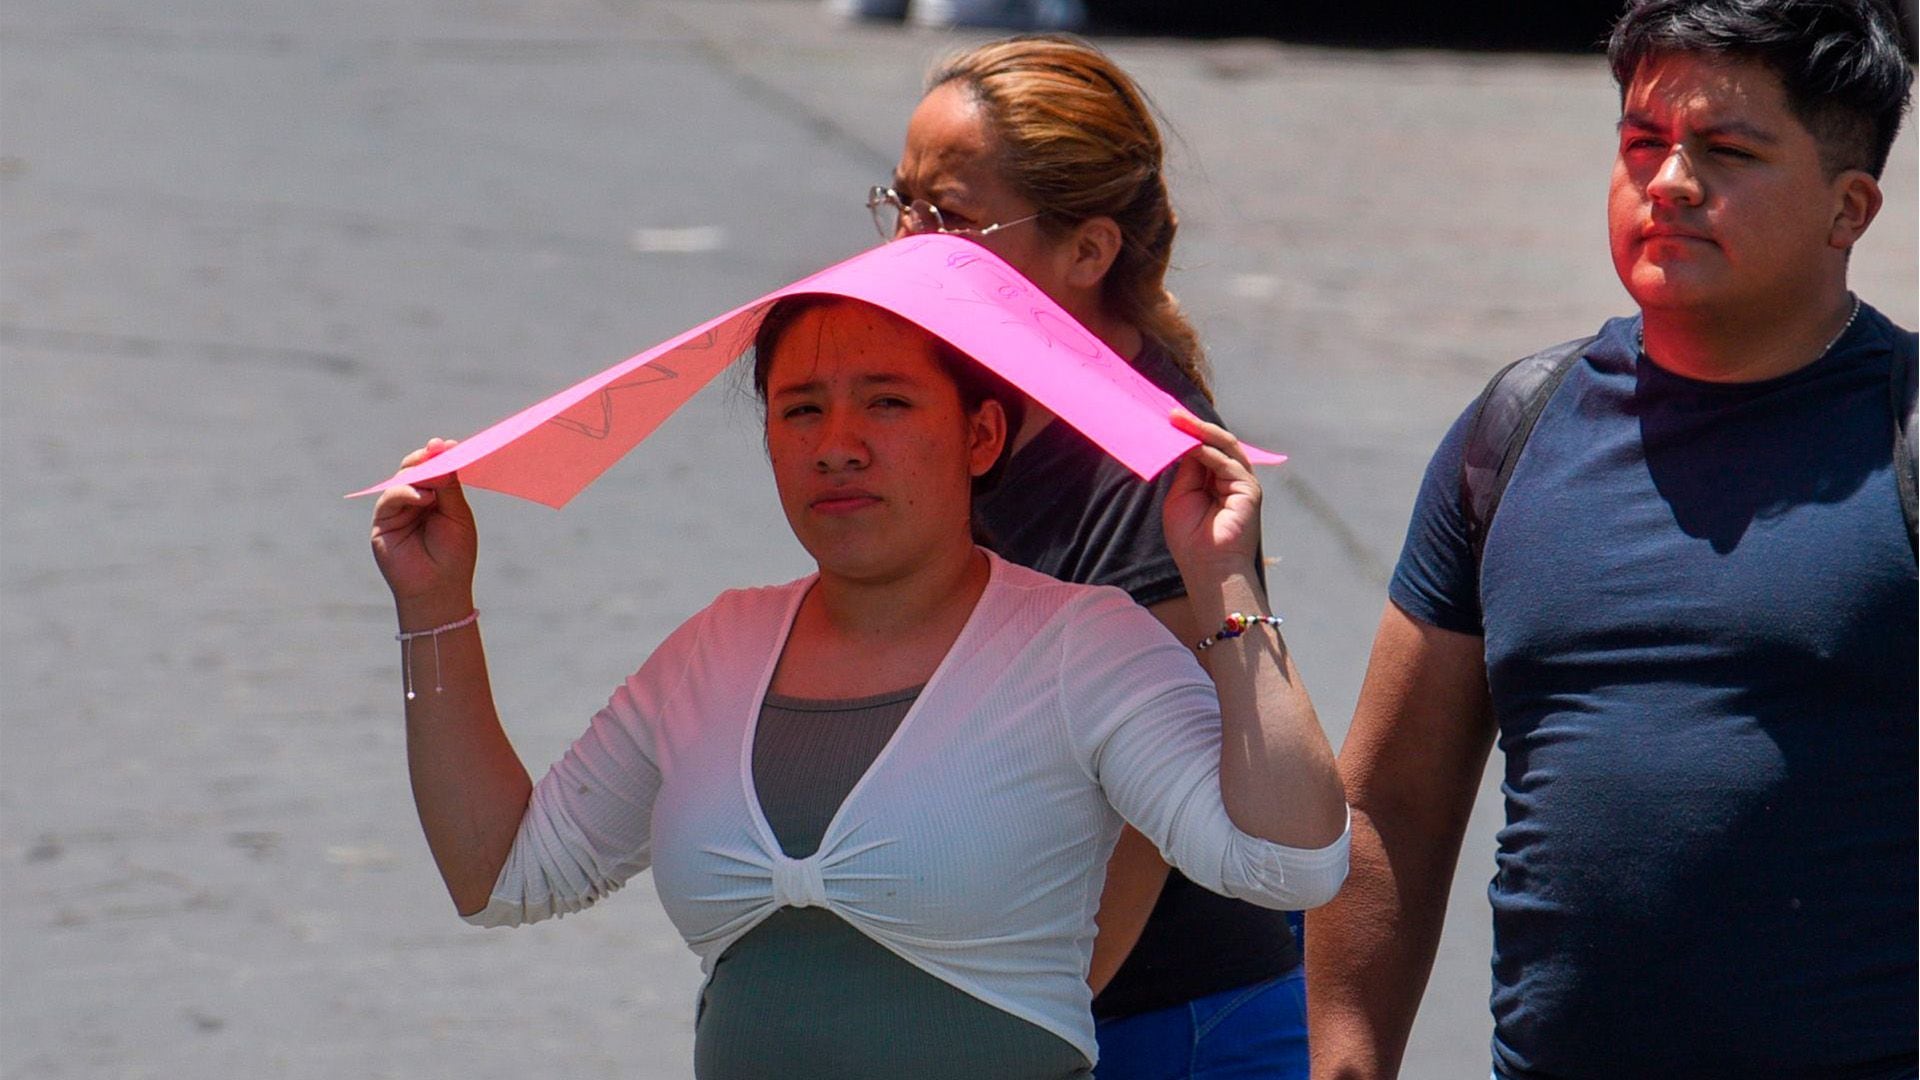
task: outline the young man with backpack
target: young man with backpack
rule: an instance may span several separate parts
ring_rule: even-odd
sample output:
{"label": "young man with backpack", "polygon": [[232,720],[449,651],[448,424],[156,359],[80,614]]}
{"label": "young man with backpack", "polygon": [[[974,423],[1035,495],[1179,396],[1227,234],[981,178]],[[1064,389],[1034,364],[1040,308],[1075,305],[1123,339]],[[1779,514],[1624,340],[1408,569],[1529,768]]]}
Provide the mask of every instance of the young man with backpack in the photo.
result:
{"label": "young man with backpack", "polygon": [[1307,968],[1314,1075],[1323,1080],[1395,1076],[1434,955],[1463,832],[1491,744],[1505,752],[1505,811],[1489,892],[1494,914],[1492,1067],[1497,1080],[1594,1077],[1887,1078],[1916,1076],[1917,653],[1912,424],[1916,339],[1848,291],[1848,255],[1881,208],[1878,180],[1908,100],[1913,63],[1885,0],[1638,0],[1615,27],[1608,51],[1623,103],[1608,214],[1613,263],[1640,313],[1504,371],[1442,441],[1422,486],[1340,766],[1353,804],[1351,876],[1338,901],[1309,915]]}

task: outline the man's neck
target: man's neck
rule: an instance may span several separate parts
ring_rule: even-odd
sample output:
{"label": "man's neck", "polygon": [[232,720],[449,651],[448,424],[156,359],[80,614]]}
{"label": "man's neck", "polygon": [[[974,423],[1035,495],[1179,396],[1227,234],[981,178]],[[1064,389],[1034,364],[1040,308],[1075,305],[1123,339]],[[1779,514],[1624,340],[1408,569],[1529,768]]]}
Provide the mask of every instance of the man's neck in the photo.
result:
{"label": "man's neck", "polygon": [[1643,309],[1643,351],[1665,370],[1706,382],[1758,382],[1792,373],[1819,360],[1847,326],[1855,310],[1855,301],[1842,282],[1822,295],[1818,301],[1760,313],[1647,308]]}

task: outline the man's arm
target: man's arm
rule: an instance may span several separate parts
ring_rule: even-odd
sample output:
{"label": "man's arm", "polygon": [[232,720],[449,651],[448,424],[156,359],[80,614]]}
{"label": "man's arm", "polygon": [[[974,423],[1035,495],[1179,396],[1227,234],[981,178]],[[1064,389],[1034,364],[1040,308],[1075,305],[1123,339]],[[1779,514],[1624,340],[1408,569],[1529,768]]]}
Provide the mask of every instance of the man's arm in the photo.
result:
{"label": "man's arm", "polygon": [[1427,626],[1389,602],[1382,617],[1352,725],[1338,759],[1352,813],[1350,872],[1336,900],[1308,914],[1306,932],[1310,1042],[1314,1080],[1368,1080],[1395,1077],[1430,973],[1462,840],[1495,731],[1484,672],[1483,638]]}

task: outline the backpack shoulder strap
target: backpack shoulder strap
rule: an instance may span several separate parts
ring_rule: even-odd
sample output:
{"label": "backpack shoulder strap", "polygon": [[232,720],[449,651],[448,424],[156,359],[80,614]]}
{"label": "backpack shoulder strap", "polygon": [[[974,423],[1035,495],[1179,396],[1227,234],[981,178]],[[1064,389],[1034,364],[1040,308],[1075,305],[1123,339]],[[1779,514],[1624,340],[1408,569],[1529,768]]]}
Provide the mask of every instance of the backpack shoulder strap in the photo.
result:
{"label": "backpack shoulder strap", "polygon": [[1910,546],[1920,555],[1920,542],[1916,542],[1916,355],[1912,352],[1896,347],[1890,374],[1890,401],[1894,430],[1893,465]]}
{"label": "backpack shoulder strap", "polygon": [[1476,568],[1484,552],[1487,532],[1521,452],[1545,406],[1596,336],[1589,336],[1558,344],[1508,365],[1489,381],[1476,403],[1469,424],[1462,469],[1462,504],[1465,510],[1469,544]]}

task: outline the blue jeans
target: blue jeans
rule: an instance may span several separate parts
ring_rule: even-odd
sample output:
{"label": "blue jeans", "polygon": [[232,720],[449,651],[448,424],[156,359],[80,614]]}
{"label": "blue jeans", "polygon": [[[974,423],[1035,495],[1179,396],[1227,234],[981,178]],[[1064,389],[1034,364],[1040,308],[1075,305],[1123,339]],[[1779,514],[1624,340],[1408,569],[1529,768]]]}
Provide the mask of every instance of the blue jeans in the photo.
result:
{"label": "blue jeans", "polygon": [[1308,1063],[1304,973],[1300,967],[1275,979],[1218,993],[1167,1009],[1101,1022],[1096,1026],[1101,1058],[1094,1075],[1100,1080],[1308,1080]]}

